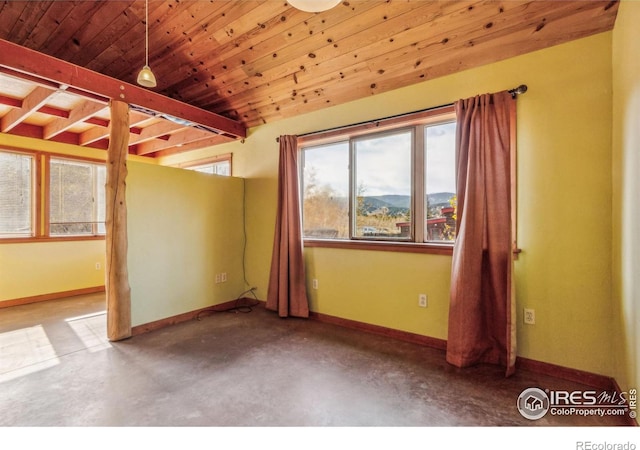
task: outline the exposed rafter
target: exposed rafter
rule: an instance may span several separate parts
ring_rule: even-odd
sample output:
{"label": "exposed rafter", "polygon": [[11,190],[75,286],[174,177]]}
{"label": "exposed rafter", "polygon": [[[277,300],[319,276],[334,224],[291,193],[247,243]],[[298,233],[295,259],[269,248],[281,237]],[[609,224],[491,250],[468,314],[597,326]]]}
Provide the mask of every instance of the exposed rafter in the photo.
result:
{"label": "exposed rafter", "polygon": [[158,140],[144,142],[137,147],[137,155],[145,155],[168,149],[174,147],[180,148],[187,144],[197,144],[201,141],[206,140],[212,137],[210,133],[196,129],[185,127],[172,133],[166,141]]}
{"label": "exposed rafter", "polygon": [[67,130],[75,125],[92,117],[96,114],[107,109],[109,105],[103,105],[92,101],[86,100],[69,112],[69,118],[59,118],[44,126],[43,139],[49,139]]}
{"label": "exposed rafter", "polygon": [[[246,130],[242,124],[222,116],[206,111],[147,90],[0,39],[0,87],[14,83],[21,85],[17,97],[5,95],[6,89],[0,89],[0,106],[8,107],[8,112],[0,115],[0,132],[106,149],[109,136],[109,102],[112,98],[132,105],[129,144],[130,152],[148,156],[160,151],[180,152],[189,149],[194,149],[211,142],[220,143],[246,137]],[[40,117],[30,122],[29,117]]]}
{"label": "exposed rafter", "polygon": [[21,101],[21,107],[14,109],[3,117],[0,122],[0,132],[9,132],[24,121],[27,117],[35,111],[39,110],[53,95],[57,94],[57,91],[42,87],[36,87],[30,94]]}
{"label": "exposed rafter", "polygon": [[130,139],[130,144],[137,144],[147,142],[157,138],[182,130],[186,128],[184,125],[180,125],[170,121],[161,121],[148,126],[141,130],[140,134],[136,136],[132,136]]}
{"label": "exposed rafter", "polygon": [[224,117],[161,95],[143,88],[112,78],[90,70],[0,39],[0,66],[12,69],[22,73],[39,77],[57,83],[63,86],[71,86],[82,91],[122,101],[147,109],[179,118],[206,127],[233,138],[246,138],[246,128],[240,123]]}

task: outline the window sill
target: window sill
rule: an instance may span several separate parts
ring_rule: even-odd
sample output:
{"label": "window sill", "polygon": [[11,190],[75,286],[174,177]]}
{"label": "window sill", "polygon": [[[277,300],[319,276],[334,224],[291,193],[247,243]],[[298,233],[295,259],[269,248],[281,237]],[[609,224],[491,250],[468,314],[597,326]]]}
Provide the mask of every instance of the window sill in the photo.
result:
{"label": "window sill", "polygon": [[50,237],[32,237],[0,238],[0,244],[30,243],[53,242],[78,241],[106,240],[104,234],[99,236],[72,236]]}
{"label": "window sill", "polygon": [[303,246],[307,248],[327,248],[342,249],[365,250],[431,254],[452,256],[453,252],[453,245],[449,244],[418,243],[412,242],[367,241],[363,240],[339,240],[317,239],[303,239]]}

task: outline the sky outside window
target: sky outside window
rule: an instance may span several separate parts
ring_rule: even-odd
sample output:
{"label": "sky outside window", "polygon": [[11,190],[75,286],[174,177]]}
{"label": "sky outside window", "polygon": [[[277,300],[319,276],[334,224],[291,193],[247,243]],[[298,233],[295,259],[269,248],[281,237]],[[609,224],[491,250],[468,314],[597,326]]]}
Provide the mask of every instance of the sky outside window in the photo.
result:
{"label": "sky outside window", "polygon": [[304,153],[303,190],[303,223],[304,235],[308,237],[341,239],[349,239],[349,142],[340,142],[334,144],[317,146],[305,149]]}

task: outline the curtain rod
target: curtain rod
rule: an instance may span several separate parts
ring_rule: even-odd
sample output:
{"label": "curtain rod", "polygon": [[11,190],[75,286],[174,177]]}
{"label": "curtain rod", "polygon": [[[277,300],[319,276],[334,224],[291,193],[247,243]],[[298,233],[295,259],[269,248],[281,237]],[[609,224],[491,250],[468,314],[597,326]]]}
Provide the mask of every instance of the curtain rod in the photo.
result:
{"label": "curtain rod", "polygon": [[[379,121],[384,120],[391,119],[418,113],[425,112],[442,108],[453,106],[453,103],[449,103],[424,109],[382,118],[346,125],[305,133],[296,136],[299,137],[305,137],[317,134],[344,129],[356,126],[379,122]],[[515,88],[507,90],[514,99],[517,95],[524,94],[528,89],[527,85],[522,84]],[[275,142],[279,142],[279,137],[277,137]]]}

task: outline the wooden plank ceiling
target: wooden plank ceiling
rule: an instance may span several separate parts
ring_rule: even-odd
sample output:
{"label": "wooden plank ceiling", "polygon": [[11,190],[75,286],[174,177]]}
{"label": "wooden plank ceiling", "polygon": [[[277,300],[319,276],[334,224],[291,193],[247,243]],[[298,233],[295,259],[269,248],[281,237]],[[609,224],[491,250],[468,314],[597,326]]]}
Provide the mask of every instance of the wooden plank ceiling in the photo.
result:
{"label": "wooden plank ceiling", "polygon": [[[240,130],[369,96],[612,29],[618,9],[617,1],[518,1],[348,0],[323,13],[307,13],[289,6],[285,0],[149,0],[149,63],[158,81],[155,93],[230,120],[233,129],[199,127],[159,110],[133,109],[130,153],[157,156],[186,151],[243,137]],[[145,59],[145,0],[71,1],[4,1],[0,2],[0,39],[133,85]],[[42,77],[30,77],[9,63],[0,66],[0,131],[106,149],[108,118],[107,97],[86,95],[72,86],[47,84]]]}

